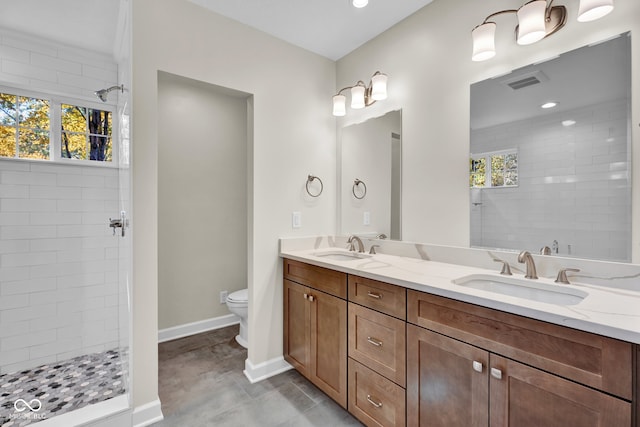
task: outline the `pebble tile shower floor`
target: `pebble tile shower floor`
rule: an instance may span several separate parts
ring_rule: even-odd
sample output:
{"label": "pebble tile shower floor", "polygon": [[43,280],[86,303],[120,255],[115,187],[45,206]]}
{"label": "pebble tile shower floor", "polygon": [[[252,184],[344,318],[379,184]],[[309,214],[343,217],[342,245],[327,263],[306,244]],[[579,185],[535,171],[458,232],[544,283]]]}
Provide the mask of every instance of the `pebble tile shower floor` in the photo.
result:
{"label": "pebble tile shower floor", "polygon": [[[20,427],[35,423],[43,419],[49,419],[57,415],[75,410],[90,404],[101,402],[125,393],[127,351],[114,349],[104,352],[80,356],[75,358],[13,373],[0,375],[0,427]],[[34,410],[30,410],[27,404]]]}

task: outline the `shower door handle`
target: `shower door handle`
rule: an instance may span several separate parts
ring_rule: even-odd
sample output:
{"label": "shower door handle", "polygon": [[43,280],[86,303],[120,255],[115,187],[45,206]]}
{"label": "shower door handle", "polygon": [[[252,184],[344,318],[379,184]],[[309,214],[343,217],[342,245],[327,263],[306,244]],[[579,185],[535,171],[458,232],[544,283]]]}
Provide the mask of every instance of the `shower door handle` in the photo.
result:
{"label": "shower door handle", "polygon": [[121,230],[121,236],[124,237],[125,235],[125,228],[128,227],[128,220],[126,217],[126,213],[125,211],[121,211],[120,216],[120,218],[115,219],[109,218],[109,226],[113,229],[113,233],[114,237],[116,233],[116,228],[120,228]]}

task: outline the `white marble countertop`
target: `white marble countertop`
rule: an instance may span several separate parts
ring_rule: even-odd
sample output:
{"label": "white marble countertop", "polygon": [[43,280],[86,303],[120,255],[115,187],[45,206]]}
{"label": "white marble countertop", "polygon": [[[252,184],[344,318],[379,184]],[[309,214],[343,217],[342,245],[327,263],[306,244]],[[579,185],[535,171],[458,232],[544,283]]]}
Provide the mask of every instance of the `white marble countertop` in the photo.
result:
{"label": "white marble countertop", "polygon": [[[497,271],[480,268],[394,255],[378,254],[362,259],[340,261],[314,255],[318,253],[330,251],[348,251],[336,247],[330,248],[297,250],[289,249],[281,249],[280,256],[335,270],[449,298],[499,310],[630,342],[640,344],[640,292],[571,281],[571,285],[561,285],[548,278],[540,278],[531,282],[562,288],[568,291],[580,290],[589,294],[580,302],[573,305],[562,305],[540,302],[457,285],[452,281],[468,275],[477,274],[489,275],[499,279],[503,277]],[[513,278],[525,280],[522,274],[514,272]]]}

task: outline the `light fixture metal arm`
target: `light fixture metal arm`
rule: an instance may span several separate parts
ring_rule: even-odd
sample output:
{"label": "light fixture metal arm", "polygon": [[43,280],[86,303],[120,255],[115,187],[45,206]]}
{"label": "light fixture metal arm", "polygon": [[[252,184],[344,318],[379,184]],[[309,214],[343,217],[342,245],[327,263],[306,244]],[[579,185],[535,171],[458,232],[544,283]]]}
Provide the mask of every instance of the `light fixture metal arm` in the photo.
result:
{"label": "light fixture metal arm", "polygon": [[508,10],[502,10],[491,14],[487,16],[483,22],[483,24],[485,24],[489,22],[489,18],[490,19],[497,16],[505,14],[517,13],[517,10],[515,9],[510,9]]}

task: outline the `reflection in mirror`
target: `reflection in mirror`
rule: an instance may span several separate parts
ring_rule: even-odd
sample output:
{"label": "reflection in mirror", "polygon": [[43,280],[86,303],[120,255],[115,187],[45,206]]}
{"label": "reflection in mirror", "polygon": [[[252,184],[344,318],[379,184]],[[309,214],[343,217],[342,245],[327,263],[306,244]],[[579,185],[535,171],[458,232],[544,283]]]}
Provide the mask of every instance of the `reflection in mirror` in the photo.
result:
{"label": "reflection in mirror", "polygon": [[401,111],[392,111],[380,117],[370,119],[364,122],[344,127],[341,133],[340,227],[342,234],[350,234],[365,235],[374,237],[382,234],[391,239],[401,240]]}
{"label": "reflection in mirror", "polygon": [[631,76],[630,32],[607,41],[568,52],[555,59],[516,70],[509,74],[471,85],[470,181],[471,246],[534,251],[575,257],[622,261],[631,261],[631,170],[630,151],[631,141],[630,122]]}

